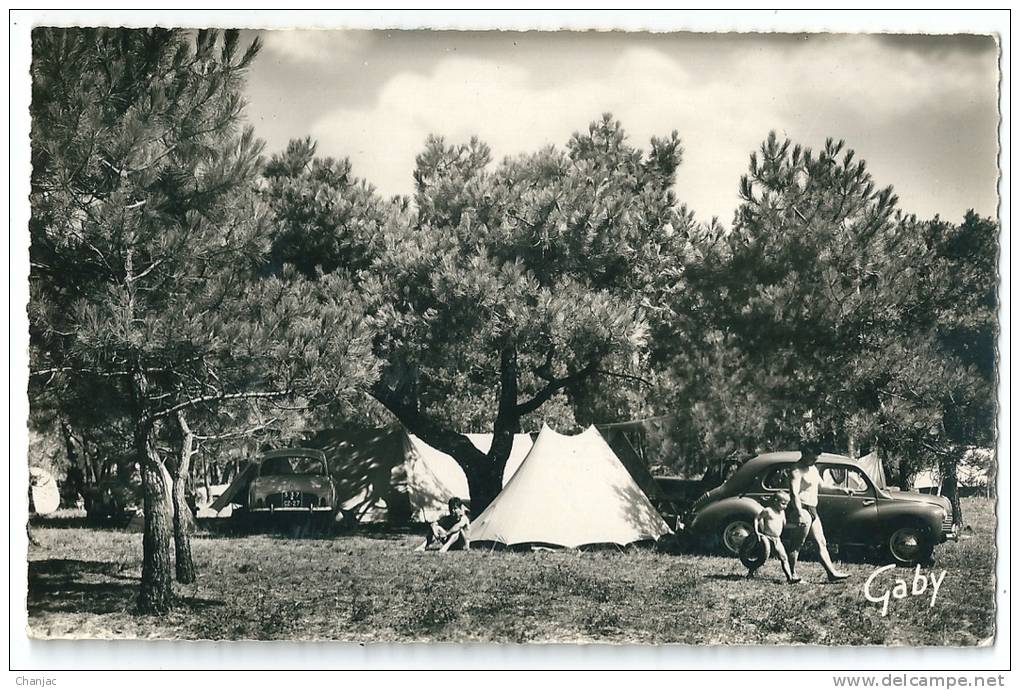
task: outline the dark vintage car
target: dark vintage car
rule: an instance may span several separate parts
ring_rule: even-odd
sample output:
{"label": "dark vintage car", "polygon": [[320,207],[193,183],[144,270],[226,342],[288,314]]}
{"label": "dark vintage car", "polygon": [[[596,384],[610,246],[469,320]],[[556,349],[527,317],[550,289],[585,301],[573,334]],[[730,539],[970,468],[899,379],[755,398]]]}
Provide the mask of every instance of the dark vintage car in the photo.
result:
{"label": "dark vintage car", "polygon": [[682,523],[683,516],[689,512],[696,499],[706,491],[705,482],[699,479],[690,479],[673,476],[653,476],[655,492],[649,497],[655,507],[671,527],[677,529]]}
{"label": "dark vintage car", "polygon": [[[936,545],[956,537],[950,502],[945,497],[906,492],[888,492],[877,488],[865,472],[847,457],[825,453],[820,456],[817,465],[823,480],[819,493],[818,513],[824,527],[827,541],[838,548],[853,547],[878,548],[887,561],[903,565],[912,565],[929,561]],[[800,456],[798,451],[761,454],[745,463],[721,486],[706,493],[696,501],[688,520],[687,537],[696,543],[733,554],[738,553],[742,541],[753,533],[753,522],[767,496],[789,487],[789,472]]]}
{"label": "dark vintage car", "polygon": [[109,522],[116,524],[127,524],[133,516],[141,513],[143,502],[143,492],[141,481],[135,476],[129,480],[105,479],[93,486],[84,487],[81,491],[87,517],[90,521]]}
{"label": "dark vintage car", "polygon": [[678,522],[682,522],[689,515],[696,500],[705,493],[720,486],[741,464],[729,459],[711,463],[702,477],[695,479],[678,476],[657,476],[653,477],[655,491],[649,497],[668,523],[675,526]]}

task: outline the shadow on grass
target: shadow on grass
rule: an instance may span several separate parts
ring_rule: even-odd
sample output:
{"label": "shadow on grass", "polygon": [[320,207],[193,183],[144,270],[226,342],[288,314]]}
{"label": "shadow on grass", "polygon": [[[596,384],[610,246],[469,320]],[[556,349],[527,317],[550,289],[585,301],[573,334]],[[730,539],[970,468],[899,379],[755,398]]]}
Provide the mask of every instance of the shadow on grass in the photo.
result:
{"label": "shadow on grass", "polygon": [[273,538],[296,539],[331,539],[331,531],[328,525],[316,525],[284,519],[277,522],[232,519],[228,518],[200,518],[195,521],[198,528],[196,536],[203,539],[220,539],[231,540],[251,536],[267,536]]}
{"label": "shadow on grass", "polygon": [[[80,613],[103,614],[134,611],[140,580],[140,576],[124,574],[125,567],[121,563],[67,559],[44,559],[31,561],[28,565],[28,592],[27,601],[29,615],[47,613]],[[181,596],[177,601],[177,606],[195,611],[223,605],[223,601]]]}
{"label": "shadow on grass", "polygon": [[393,540],[400,540],[409,535],[424,535],[428,529],[427,525],[421,524],[414,524],[403,526],[393,526],[382,524],[373,524],[369,523],[352,527],[339,532],[337,536],[356,536],[371,539],[392,541]]}
{"label": "shadow on grass", "polygon": [[270,530],[265,530],[261,532],[273,538],[287,540],[291,539],[341,541],[347,538],[359,537],[365,539],[381,541],[402,541],[409,536],[424,536],[426,528],[422,526],[395,527],[382,525],[360,525],[354,527],[338,528],[334,531],[308,530],[289,528]]}
{"label": "shadow on grass", "polygon": [[278,539],[327,540],[341,540],[347,537],[359,537],[367,539],[386,541],[400,541],[411,535],[424,535],[427,529],[425,525],[394,526],[383,524],[368,524],[352,526],[315,525],[298,522],[281,521],[276,524],[265,520],[245,522],[228,518],[200,518],[195,521],[199,529],[197,536],[204,539],[235,539],[240,537],[260,535]]}
{"label": "shadow on grass", "polygon": [[54,516],[30,515],[28,524],[32,527],[60,529],[90,529],[106,531],[122,531],[130,524],[131,516],[120,518],[91,518],[84,516]]}
{"label": "shadow on grass", "polygon": [[731,574],[714,573],[703,576],[706,578],[704,579],[727,581],[747,581],[748,579],[746,573],[738,574]]}

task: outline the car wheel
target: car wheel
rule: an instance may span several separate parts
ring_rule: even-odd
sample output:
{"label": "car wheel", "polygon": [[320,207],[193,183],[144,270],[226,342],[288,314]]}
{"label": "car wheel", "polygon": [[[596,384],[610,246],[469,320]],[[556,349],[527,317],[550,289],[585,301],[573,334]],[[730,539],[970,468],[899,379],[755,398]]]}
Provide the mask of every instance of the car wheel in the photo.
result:
{"label": "car wheel", "polygon": [[720,533],[720,544],[725,553],[736,556],[740,554],[740,548],[744,541],[746,539],[754,533],[753,525],[747,520],[742,518],[732,518],[723,522],[723,527]]}
{"label": "car wheel", "polygon": [[912,524],[905,524],[896,528],[889,534],[886,544],[887,553],[894,563],[901,566],[912,566],[930,561],[934,548],[934,544],[930,537],[926,528],[920,525]]}

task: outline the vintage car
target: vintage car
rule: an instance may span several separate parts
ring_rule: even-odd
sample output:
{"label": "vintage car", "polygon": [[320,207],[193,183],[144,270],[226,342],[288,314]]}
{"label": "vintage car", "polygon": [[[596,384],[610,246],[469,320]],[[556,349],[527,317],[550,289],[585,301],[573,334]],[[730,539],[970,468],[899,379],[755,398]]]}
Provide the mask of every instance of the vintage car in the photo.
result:
{"label": "vintage car", "polygon": [[292,448],[264,452],[253,464],[254,475],[250,480],[246,510],[251,516],[266,515],[303,514],[330,516],[335,512],[337,500],[336,489],[330,474],[326,457],[322,451],[303,448]]}
{"label": "vintage car", "polygon": [[143,502],[143,490],[140,478],[133,476],[129,480],[105,479],[93,486],[83,487],[81,492],[88,521],[125,525],[136,515],[141,513]]}
{"label": "vintage car", "polygon": [[702,480],[671,476],[653,476],[655,494],[649,494],[649,499],[668,524],[675,528],[682,523],[683,516],[688,512],[697,498],[704,493],[706,488]]}
{"label": "vintage car", "polygon": [[[885,560],[902,565],[912,565],[930,561],[935,545],[956,537],[950,502],[945,497],[906,492],[890,492],[877,488],[863,469],[844,456],[823,453],[816,463],[824,481],[819,491],[818,512],[829,544],[839,549],[847,547],[863,547],[881,552]],[[725,483],[701,496],[696,502],[688,519],[687,538],[696,544],[734,554],[738,553],[742,542],[753,532],[753,522],[767,496],[789,487],[789,472],[801,455],[798,451],[762,454],[746,462]]]}

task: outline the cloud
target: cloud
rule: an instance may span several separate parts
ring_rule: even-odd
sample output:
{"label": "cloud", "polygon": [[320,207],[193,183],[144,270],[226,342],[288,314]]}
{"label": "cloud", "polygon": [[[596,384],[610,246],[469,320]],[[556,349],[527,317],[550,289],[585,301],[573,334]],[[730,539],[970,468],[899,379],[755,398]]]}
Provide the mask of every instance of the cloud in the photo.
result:
{"label": "cloud", "polygon": [[629,52],[606,73],[593,71],[567,83],[539,89],[534,86],[531,71],[520,66],[466,57],[444,57],[429,74],[399,73],[384,84],[371,108],[339,107],[318,120],[312,127],[312,134],[320,140],[321,150],[337,151],[350,156],[357,172],[376,183],[384,193],[409,192],[415,157],[430,132],[454,141],[464,141],[475,134],[491,145],[496,158],[534,150],[548,144],[564,145],[572,132],[581,129],[603,112],[612,111],[645,140],[652,134],[667,134],[671,127],[652,128],[658,118],[645,116],[652,99],[683,87],[687,79],[682,69],[656,52],[637,49]]}
{"label": "cloud", "polygon": [[[909,209],[926,214],[936,198],[925,199],[931,183],[917,175],[931,141],[965,121],[978,100],[990,101],[994,113],[995,74],[987,55],[964,52],[941,54],[935,63],[916,51],[906,51],[868,36],[808,37],[804,42],[759,43],[759,48],[680,58],[659,47],[622,45],[610,58],[589,60],[556,72],[567,76],[551,80],[539,57],[515,61],[450,54],[425,72],[399,71],[378,86],[377,97],[364,105],[336,107],[317,119],[310,129],[324,153],[351,157],[356,173],[372,181],[384,194],[411,193],[414,159],[430,132],[461,142],[476,134],[491,146],[496,158],[534,150],[548,144],[565,145],[571,135],[608,110],[621,120],[633,144],[646,148],[649,137],[677,130],[684,141],[685,161],[678,176],[678,194],[704,219],[716,214],[728,223],[736,206],[738,176],[747,169],[748,156],[772,129],[816,148],[829,136],[846,139],[888,178],[877,177],[880,184],[895,182],[902,197],[920,204]],[[994,138],[994,123],[981,125],[987,132]]]}
{"label": "cloud", "polygon": [[277,30],[262,32],[265,52],[270,56],[292,63],[319,64],[329,64],[355,57],[363,48],[368,36],[365,32],[317,30]]}

